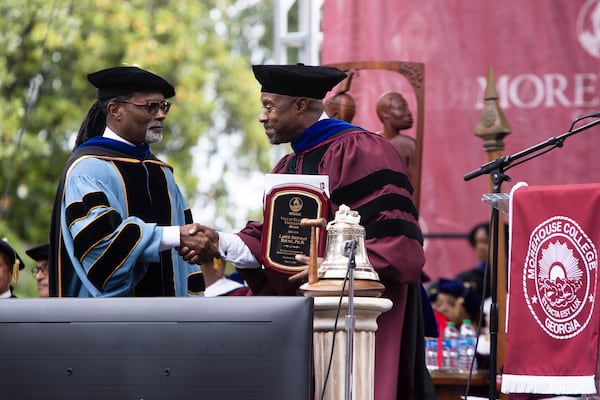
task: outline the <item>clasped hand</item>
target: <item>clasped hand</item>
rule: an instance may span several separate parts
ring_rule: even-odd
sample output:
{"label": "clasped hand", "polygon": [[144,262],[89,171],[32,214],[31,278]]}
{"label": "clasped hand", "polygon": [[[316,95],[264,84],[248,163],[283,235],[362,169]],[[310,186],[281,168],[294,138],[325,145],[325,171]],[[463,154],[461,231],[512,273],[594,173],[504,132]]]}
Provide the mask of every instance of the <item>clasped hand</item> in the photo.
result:
{"label": "clasped hand", "polygon": [[218,233],[212,229],[198,223],[194,223],[180,227],[180,247],[177,248],[178,252],[187,263],[194,264],[200,264],[212,262],[214,258],[221,258],[220,254],[218,250]]}

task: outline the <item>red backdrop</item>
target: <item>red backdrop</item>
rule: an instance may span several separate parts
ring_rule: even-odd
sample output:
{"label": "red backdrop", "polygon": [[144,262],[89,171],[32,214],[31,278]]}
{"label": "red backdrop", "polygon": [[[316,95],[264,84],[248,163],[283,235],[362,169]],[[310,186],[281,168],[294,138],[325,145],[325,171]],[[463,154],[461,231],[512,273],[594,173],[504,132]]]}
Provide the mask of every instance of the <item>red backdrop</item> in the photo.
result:
{"label": "red backdrop", "polygon": [[[575,117],[600,110],[600,84],[598,80],[600,61],[600,0],[577,0],[549,2],[545,0],[464,1],[460,0],[388,0],[384,1],[324,0],[322,22],[323,40],[321,64],[352,61],[383,60],[423,62],[425,66],[424,152],[422,169],[421,222],[424,233],[465,233],[475,224],[489,219],[490,208],[481,201],[481,195],[489,191],[488,175],[465,182],[463,176],[487,161],[482,140],[473,134],[482,110],[485,79],[488,67],[492,67],[504,114],[512,127],[512,133],[505,138],[505,155],[513,154],[566,132]],[[600,125],[566,139],[565,146],[507,171],[512,181],[502,185],[503,192],[508,192],[515,182],[524,181],[534,185],[598,182],[600,162]],[[358,105],[357,114],[353,122],[375,131],[382,128],[373,108],[377,97],[387,90],[399,91],[407,97],[413,111],[417,108],[410,87],[399,73],[365,71],[352,81],[352,93]],[[476,259],[466,240],[446,239],[426,239],[427,264],[425,270],[431,277],[451,276],[474,265]]]}

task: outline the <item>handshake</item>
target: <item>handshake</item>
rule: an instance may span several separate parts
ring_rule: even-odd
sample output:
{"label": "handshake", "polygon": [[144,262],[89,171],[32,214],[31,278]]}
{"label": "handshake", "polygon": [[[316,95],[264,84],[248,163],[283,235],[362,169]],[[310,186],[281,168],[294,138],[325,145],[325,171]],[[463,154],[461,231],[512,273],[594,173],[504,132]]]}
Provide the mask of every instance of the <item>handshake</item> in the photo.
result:
{"label": "handshake", "polygon": [[219,259],[221,256],[218,250],[219,242],[219,236],[217,232],[206,226],[197,223],[193,223],[180,227],[180,246],[176,249],[185,261],[191,264],[202,264],[211,263],[215,258]]}

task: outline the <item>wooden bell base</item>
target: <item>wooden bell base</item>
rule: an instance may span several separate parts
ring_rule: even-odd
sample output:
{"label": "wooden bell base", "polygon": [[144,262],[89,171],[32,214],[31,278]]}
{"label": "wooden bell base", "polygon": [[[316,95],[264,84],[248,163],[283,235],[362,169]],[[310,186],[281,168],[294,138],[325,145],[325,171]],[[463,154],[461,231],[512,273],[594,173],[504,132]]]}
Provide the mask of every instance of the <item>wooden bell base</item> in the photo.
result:
{"label": "wooden bell base", "polygon": [[[344,280],[332,279],[323,279],[313,283],[304,283],[299,289],[304,296],[316,297],[323,296],[340,296]],[[385,287],[384,285],[377,281],[367,280],[354,280],[354,296],[359,297],[379,297],[383,294]],[[348,282],[346,282],[343,295],[348,296]]]}

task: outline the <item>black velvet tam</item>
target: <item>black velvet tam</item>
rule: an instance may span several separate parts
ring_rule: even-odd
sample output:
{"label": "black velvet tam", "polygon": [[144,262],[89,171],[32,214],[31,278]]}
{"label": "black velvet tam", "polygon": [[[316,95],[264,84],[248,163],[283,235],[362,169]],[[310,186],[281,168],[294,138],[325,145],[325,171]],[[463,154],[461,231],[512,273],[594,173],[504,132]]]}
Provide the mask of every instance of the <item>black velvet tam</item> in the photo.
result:
{"label": "black velvet tam", "polygon": [[253,65],[253,71],[256,78],[262,86],[261,92],[273,93],[297,97],[306,97],[318,99],[323,99],[326,93],[345,78],[346,74],[338,69],[333,67],[315,66],[309,66],[302,64],[295,65]]}
{"label": "black velvet tam", "polygon": [[27,255],[31,258],[36,261],[41,261],[48,260],[49,258],[49,244],[45,244],[43,245],[37,246],[29,249],[25,251]]}
{"label": "black velvet tam", "polygon": [[102,70],[88,74],[88,81],[94,85],[97,89],[96,97],[100,100],[105,100],[136,92],[149,91],[157,91],[163,93],[165,98],[169,98],[175,95],[174,87],[167,81],[163,78],[151,72],[132,66],[121,66]]}
{"label": "black velvet tam", "polygon": [[7,257],[10,267],[17,266],[18,264],[18,269],[21,270],[25,268],[25,264],[20,257],[16,252],[8,243],[5,239],[0,239],[0,253],[5,255]]}

